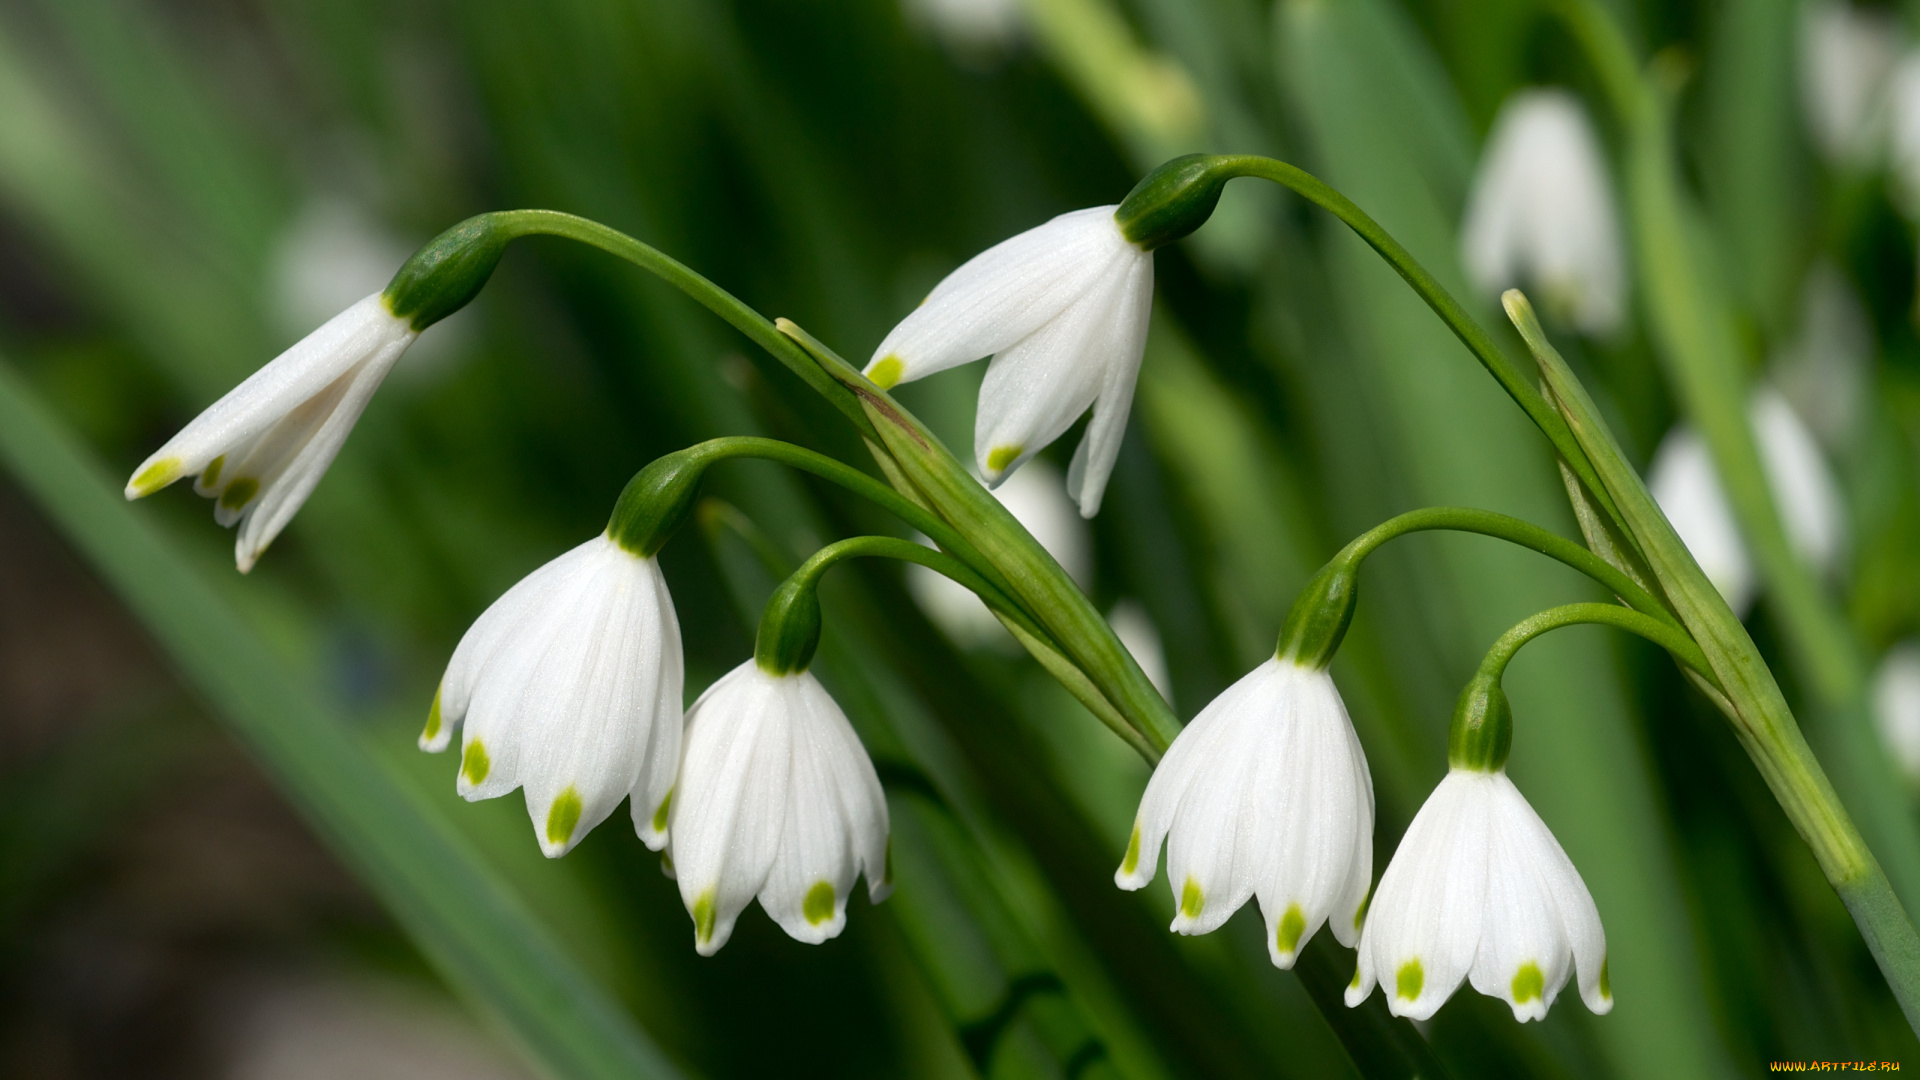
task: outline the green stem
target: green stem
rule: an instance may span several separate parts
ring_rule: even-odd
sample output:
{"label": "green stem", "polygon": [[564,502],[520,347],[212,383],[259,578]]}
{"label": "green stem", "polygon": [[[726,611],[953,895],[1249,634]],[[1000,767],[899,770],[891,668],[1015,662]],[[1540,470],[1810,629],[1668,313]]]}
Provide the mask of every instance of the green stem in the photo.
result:
{"label": "green stem", "polygon": [[1530,617],[1506,631],[1489,650],[1479,668],[1479,675],[1489,678],[1497,685],[1515,654],[1528,642],[1550,631],[1568,626],[1586,624],[1606,625],[1638,635],[1668,651],[1677,660],[1711,682],[1716,677],[1699,645],[1673,622],[1613,604],[1579,603],[1552,608]]}
{"label": "green stem", "polygon": [[1348,198],[1310,174],[1286,162],[1257,155],[1232,155],[1209,159],[1209,171],[1218,175],[1255,177],[1280,184],[1335,215],[1387,261],[1466,346],[1543,433],[1605,513],[1618,521],[1619,515],[1588,459],[1560,416],[1529,377],[1500,348],[1466,310],[1396,239]]}
{"label": "green stem", "polygon": [[556,211],[529,209],[498,212],[490,216],[505,235],[514,238],[533,235],[555,236],[582,242],[624,259],[666,281],[711,310],[770,353],[852,421],[863,436],[873,437],[872,426],[853,395],[819,368],[794,342],[778,331],[772,322],[713,282],[657,249],[621,232],[592,220]]}
{"label": "green stem", "polygon": [[1669,608],[1624,573],[1586,548],[1521,519],[1489,511],[1468,508],[1436,507],[1407,512],[1380,524],[1349,543],[1336,558],[1357,563],[1387,541],[1417,531],[1442,530],[1466,532],[1498,538],[1545,555],[1598,581],[1636,611],[1666,623],[1678,632],[1680,626]]}

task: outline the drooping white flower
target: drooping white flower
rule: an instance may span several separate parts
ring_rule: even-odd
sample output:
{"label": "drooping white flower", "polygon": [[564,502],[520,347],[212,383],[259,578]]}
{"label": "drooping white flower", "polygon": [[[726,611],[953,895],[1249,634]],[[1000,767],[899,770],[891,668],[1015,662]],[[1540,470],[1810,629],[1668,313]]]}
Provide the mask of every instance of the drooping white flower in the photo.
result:
{"label": "drooping white flower", "polygon": [[630,553],[603,533],[544,564],[497,599],[466,632],[451,658],[419,746],[434,753],[448,747],[456,724],[464,727],[457,791],[470,801],[498,797],[521,787],[536,835],[547,857],[562,856],[631,794],[634,826],[647,846],[658,851],[666,842],[666,808],[681,750],[683,666],[681,638],[673,603],[656,559]]}
{"label": "drooping white flower", "polygon": [[1889,165],[1894,180],[1896,201],[1910,218],[1920,218],[1920,51],[1909,51],[1899,62],[1889,80],[1888,93],[1889,135],[1888,143]]}
{"label": "drooping white flower", "polygon": [[1167,659],[1159,629],[1147,611],[1138,601],[1128,598],[1118,602],[1108,615],[1108,621],[1119,641],[1135,659],[1151,684],[1165,697],[1171,697],[1171,685]]}
{"label": "drooping white flower", "polygon": [[1483,151],[1461,235],[1463,262],[1476,285],[1491,295],[1516,285],[1537,288],[1547,303],[1588,334],[1607,334],[1619,326],[1626,305],[1623,257],[1615,206],[1604,157],[1584,110],[1575,96],[1555,88],[1517,91],[1501,108]]}
{"label": "drooping white flower", "polygon": [[1502,769],[1486,773],[1456,766],[1432,793],[1407,830],[1388,867],[1366,915],[1355,980],[1345,995],[1350,1007],[1365,1000],[1378,980],[1394,1015],[1427,1020],[1466,978],[1481,993],[1507,1000],[1517,1020],[1542,1019],[1576,968],[1580,993],[1591,1011],[1601,1015],[1612,1009],[1603,926],[1588,889],[1554,836]]}
{"label": "drooping white flower", "polygon": [[696,950],[710,956],[728,941],[738,916],[756,895],[769,916],[796,940],[817,944],[838,935],[845,923],[845,905],[858,875],[865,873],[870,901],[879,903],[892,889],[887,863],[889,820],[885,797],[871,761],[841,709],[810,671],[775,676],[750,659],[715,682],[688,711],[684,752],[670,812],[671,860],[685,905],[694,920]]}
{"label": "drooping white flower", "polygon": [[196,476],[195,491],[215,499],[215,516],[222,526],[240,525],[236,540],[236,564],[246,573],[313,491],[377,388],[419,332],[390,312],[379,292],[354,304],[267,364],[199,415],[138,467],[124,491],[129,500],[149,495],[183,477]]}
{"label": "drooping white flower", "polygon": [[[1689,426],[1676,424],[1657,449],[1650,472],[1649,489],[1700,566],[1736,613],[1743,615],[1754,597],[1755,571],[1706,444]],[[1807,563],[1821,573],[1831,573],[1838,561],[1845,534],[1844,508],[1835,482],[1813,437],[1779,392],[1769,387],[1755,393],[1749,414],[1763,467],[1790,543]]]}
{"label": "drooping white flower", "polygon": [[[1088,527],[1065,492],[1056,468],[1044,460],[1037,460],[1008,477],[992,493],[1083,590],[1092,584],[1092,547]],[[1014,640],[983,602],[970,590],[942,574],[916,563],[906,567],[908,588],[925,613],[957,643],[968,646],[1001,645],[1014,646]]]}
{"label": "drooping white flower", "polygon": [[1243,677],[1208,705],[1177,737],[1149,780],[1115,884],[1130,891],[1146,886],[1154,877],[1162,841],[1166,841],[1168,878],[1178,910],[1171,929],[1184,934],[1204,934],[1221,926],[1248,898],[1257,896],[1266,922],[1269,953],[1274,965],[1290,969],[1300,949],[1325,921],[1342,944],[1354,944],[1372,872],[1373,789],[1365,756],[1329,673],[1285,659],[1270,659]]}
{"label": "drooping white flower", "polygon": [[980,253],[945,278],[918,308],[885,336],[865,370],[868,377],[885,388],[991,355],[976,414],[975,453],[980,474],[995,486],[1063,433],[1091,406],[1093,416],[1070,465],[1067,486],[1085,518],[1096,514],[1120,446],[1145,345],[1152,296],[1153,256],[1124,237],[1114,219],[1114,205],[1068,212]]}
{"label": "drooping white flower", "polygon": [[1908,640],[1895,646],[1886,654],[1874,676],[1873,693],[1876,726],[1885,745],[1909,780],[1920,783],[1920,641]]}
{"label": "drooping white flower", "polygon": [[1018,0],[905,0],[904,7],[909,18],[930,28],[959,59],[976,63],[998,55],[1007,49],[1021,36],[1023,29],[1022,11]]}
{"label": "drooping white flower", "polygon": [[1869,371],[1874,346],[1871,326],[1861,301],[1841,271],[1829,261],[1819,261],[1810,269],[1801,291],[1799,320],[1795,335],[1774,355],[1771,377],[1798,416],[1826,447],[1838,450],[1850,446],[1858,434],[1857,423],[1866,396]]}
{"label": "drooping white flower", "polygon": [[1890,12],[1869,11],[1842,0],[1820,0],[1803,8],[1799,30],[1800,78],[1803,107],[1814,143],[1830,162],[1854,169],[1870,166],[1880,153],[1887,122],[1887,84],[1899,52],[1899,28]]}

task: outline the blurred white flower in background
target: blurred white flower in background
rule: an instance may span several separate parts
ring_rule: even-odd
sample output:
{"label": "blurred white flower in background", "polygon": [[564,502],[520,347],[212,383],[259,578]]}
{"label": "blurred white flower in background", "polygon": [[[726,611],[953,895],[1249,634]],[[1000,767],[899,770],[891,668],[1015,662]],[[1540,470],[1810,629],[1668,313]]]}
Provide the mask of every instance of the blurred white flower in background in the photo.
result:
{"label": "blurred white flower in background", "polygon": [[[992,493],[1083,590],[1092,584],[1092,549],[1088,526],[1065,489],[1058,471],[1045,460],[1034,460],[1008,478]],[[969,590],[927,567],[914,564],[907,566],[908,588],[925,613],[957,644],[967,647],[993,646],[1014,647],[1013,639],[986,606]]]}
{"label": "blurred white flower in background", "polygon": [[1537,291],[1546,308],[1589,334],[1608,334],[1618,327],[1625,309],[1625,283],[1618,221],[1604,156],[1583,108],[1574,96],[1560,89],[1527,89],[1511,95],[1496,118],[1480,161],[1461,234],[1462,258],[1477,287],[1491,295],[1513,286]]}
{"label": "blurred white flower in background", "polygon": [[983,62],[1004,54],[1023,34],[1023,21],[1019,0],[904,0],[905,13],[911,22],[928,28],[960,59]]}
{"label": "blurred white flower in background", "polygon": [[[387,228],[356,202],[327,194],[312,199],[288,224],[274,247],[269,269],[269,300],[276,326],[288,335],[302,335],[370,293],[382,292],[416,247]],[[468,317],[463,310],[437,323],[435,333],[426,336],[409,351],[410,359],[397,376],[403,379],[417,378],[443,368],[463,347]]]}
{"label": "blurred white flower in background", "polygon": [[1773,380],[1798,415],[1829,450],[1838,451],[1850,445],[1864,400],[1874,344],[1866,311],[1842,272],[1830,262],[1820,261],[1810,271],[1802,289],[1799,325],[1795,336],[1783,346],[1773,359]]}
{"label": "blurred white flower in background", "polygon": [[1874,676],[1872,691],[1875,724],[1885,745],[1909,780],[1920,784],[1920,640],[1909,639],[1896,645],[1887,652]]}
{"label": "blurred white flower in background", "polygon": [[[1705,442],[1688,425],[1678,424],[1668,433],[1655,454],[1650,473],[1650,490],[1699,564],[1736,614],[1744,615],[1753,601],[1756,585],[1754,568]],[[1813,436],[1779,391],[1766,386],[1756,392],[1749,413],[1764,468],[1790,544],[1809,565],[1824,576],[1836,568],[1845,537],[1844,509],[1837,486]]]}
{"label": "blurred white flower in background", "polygon": [[1800,77],[1802,102],[1813,141],[1824,156],[1835,165],[1856,169],[1870,167],[1880,155],[1888,121],[1888,83],[1899,55],[1900,39],[1898,24],[1890,12],[1866,10],[1840,0],[1810,4],[1802,10],[1800,29]]}
{"label": "blurred white flower in background", "polygon": [[1145,675],[1163,697],[1171,699],[1170,679],[1162,639],[1156,626],[1143,606],[1129,597],[1118,602],[1109,615],[1109,623],[1123,646],[1135,657]]}
{"label": "blurred white flower in background", "polygon": [[1889,166],[1893,175],[1896,202],[1910,218],[1920,218],[1920,51],[1909,51],[1900,61],[1891,78],[1888,90],[1888,148]]}

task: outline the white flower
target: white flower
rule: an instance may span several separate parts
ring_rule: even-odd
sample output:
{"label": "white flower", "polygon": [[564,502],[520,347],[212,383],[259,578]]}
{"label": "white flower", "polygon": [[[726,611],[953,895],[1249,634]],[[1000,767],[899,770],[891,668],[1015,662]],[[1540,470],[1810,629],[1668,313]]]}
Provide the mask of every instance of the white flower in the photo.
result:
{"label": "white flower", "polygon": [[842,711],[811,672],[771,675],[750,659],[717,681],[688,711],[685,747],[670,813],[671,859],[685,905],[694,920],[696,950],[710,956],[726,943],[741,912],[757,894],[765,911],[794,939],[815,944],[838,935],[845,923],[845,905],[858,874],[865,873],[870,901],[879,902],[892,890],[887,865],[889,822],[885,797],[871,761]]}
{"label": "white flower", "polygon": [[1591,1011],[1601,1015],[1611,1010],[1604,931],[1590,892],[1551,832],[1505,773],[1453,768],[1419,811],[1387,868],[1365,919],[1355,980],[1345,995],[1350,1007],[1364,1001],[1379,980],[1394,1015],[1426,1020],[1453,994],[1464,977],[1481,993],[1507,1000],[1517,1020],[1542,1019],[1577,967],[1580,993]]}
{"label": "white flower", "polygon": [[1801,419],[1826,447],[1841,449],[1852,445],[1858,436],[1857,423],[1867,392],[1867,383],[1874,350],[1873,335],[1866,311],[1841,270],[1824,259],[1811,268],[1801,289],[1799,320],[1795,335],[1774,355],[1771,377]]}
{"label": "white flower", "polygon": [[1184,934],[1203,934],[1219,927],[1251,896],[1257,896],[1266,921],[1268,949],[1274,965],[1289,969],[1303,944],[1327,921],[1339,942],[1350,945],[1359,937],[1359,918],[1372,875],[1373,790],[1365,756],[1329,673],[1273,658],[1253,670],[1212,701],[1177,737],[1147,784],[1116,885],[1137,890],[1153,880],[1162,839],[1167,843],[1168,878],[1178,910],[1171,929]]}
{"label": "white flower", "polygon": [[194,490],[215,500],[216,520],[225,527],[240,522],[236,543],[236,564],[246,573],[305,501],[338,452],[372,395],[419,332],[389,312],[380,293],[357,302],[270,362],[199,415],[141,465],[124,490],[128,499],[146,496],[185,476],[198,476]]}
{"label": "white flower", "polygon": [[[1064,492],[1058,472],[1045,459],[1031,462],[992,491],[994,495],[1083,590],[1092,584],[1091,540],[1088,527]],[[983,602],[970,590],[938,572],[918,564],[906,566],[908,588],[925,613],[957,643],[967,646],[1003,645],[1017,648],[1013,639]]]}
{"label": "white flower", "polygon": [[1117,602],[1108,616],[1109,623],[1122,645],[1135,659],[1151,684],[1165,697],[1171,698],[1170,674],[1162,640],[1157,626],[1144,607],[1138,601],[1128,598]]}
{"label": "white flower", "polygon": [[1461,236],[1463,262],[1476,285],[1490,294],[1529,283],[1541,292],[1546,302],[1588,334],[1607,334],[1619,326],[1625,307],[1625,280],[1617,216],[1603,154],[1579,100],[1558,89],[1529,89],[1515,93],[1502,107],[1489,136],[1476,175]]}
{"label": "white flower", "polygon": [[978,61],[1001,54],[1021,36],[1024,27],[1019,0],[905,0],[904,7],[909,20],[929,26],[962,59]]}
{"label": "white flower", "polygon": [[[1705,442],[1689,427],[1677,424],[1660,444],[1651,466],[1649,486],[1655,499],[1706,574],[1737,614],[1744,614],[1754,597],[1755,571]],[[1749,412],[1763,467],[1789,540],[1798,554],[1820,573],[1831,572],[1838,561],[1844,537],[1844,512],[1837,486],[1812,435],[1777,390],[1763,387],[1754,397]]]}
{"label": "white flower", "polygon": [[1868,167],[1878,155],[1886,123],[1888,78],[1898,55],[1899,29],[1891,13],[1866,11],[1842,0],[1823,0],[1804,7],[1799,28],[1800,76],[1804,112],[1815,144],[1830,161],[1853,168]]}
{"label": "white flower", "polygon": [[866,369],[867,377],[886,388],[990,355],[994,356],[982,385],[976,418],[975,451],[980,474],[996,485],[1065,431],[1091,406],[1094,415],[1070,465],[1067,487],[1086,518],[1096,514],[1120,446],[1145,343],[1152,298],[1153,256],[1122,236],[1111,205],[1069,212],[980,253],[945,278],[918,308],[886,335]]}
{"label": "white flower", "polygon": [[1910,217],[1920,217],[1920,52],[1910,51],[1899,62],[1889,80],[1888,93],[1889,135],[1889,162],[1896,188],[1896,200]]}
{"label": "white flower", "polygon": [[603,533],[546,563],[497,599],[466,632],[451,658],[419,745],[432,753],[447,748],[455,725],[464,725],[457,791],[470,801],[498,797],[521,787],[537,837],[547,857],[562,856],[631,794],[636,831],[656,851],[666,843],[665,810],[681,748],[683,667],[680,633],[670,594],[656,560],[629,553]]}
{"label": "white flower", "polygon": [[1873,692],[1876,725],[1884,742],[1907,778],[1920,783],[1920,642],[1909,640],[1896,645],[1887,653],[1874,677]]}

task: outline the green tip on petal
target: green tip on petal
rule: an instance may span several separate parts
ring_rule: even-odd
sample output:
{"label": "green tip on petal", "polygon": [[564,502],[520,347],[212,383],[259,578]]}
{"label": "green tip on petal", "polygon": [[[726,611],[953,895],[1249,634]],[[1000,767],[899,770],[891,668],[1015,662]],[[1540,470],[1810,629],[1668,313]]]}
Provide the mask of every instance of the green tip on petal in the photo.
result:
{"label": "green tip on petal", "polygon": [[904,372],[904,362],[895,354],[888,354],[872,365],[867,373],[869,380],[882,389],[890,389],[898,383]]}
{"label": "green tip on petal", "polygon": [[200,480],[205,489],[212,489],[217,485],[225,462],[225,454],[215,457],[202,472]]}
{"label": "green tip on petal", "polygon": [[551,805],[545,831],[548,842],[553,845],[564,845],[569,842],[582,814],[583,806],[581,797],[574,785],[568,785],[555,799]]}
{"label": "green tip on petal", "polygon": [[1536,963],[1529,961],[1520,966],[1510,984],[1515,1004],[1522,1004],[1542,997],[1544,989],[1544,975]]}
{"label": "green tip on petal", "polygon": [[894,873],[891,840],[890,834],[885,842],[883,854],[883,863],[882,884],[888,886],[892,885],[894,878]]}
{"label": "green tip on petal", "polygon": [[182,461],[179,457],[169,456],[153,463],[138,473],[129,484],[132,495],[137,498],[144,497],[169,485],[181,476]]}
{"label": "green tip on petal", "polygon": [[818,926],[830,920],[834,913],[836,895],[835,890],[831,883],[823,880],[814,884],[805,895],[803,902],[802,913],[809,925]]}
{"label": "green tip on petal", "polygon": [[1424,973],[1420,961],[1416,958],[1405,962],[1396,973],[1396,996],[1402,1000],[1411,1001],[1419,997],[1424,984]]}
{"label": "green tip on petal", "polygon": [[1353,921],[1354,930],[1358,931],[1362,929],[1371,898],[1371,887],[1363,897],[1356,910]]}
{"label": "green tip on petal", "polygon": [[1276,944],[1278,952],[1284,955],[1289,955],[1296,952],[1305,929],[1304,914],[1298,902],[1289,905],[1279,922],[1276,931]]}
{"label": "green tip on petal", "polygon": [[461,774],[470,785],[477,785],[484,781],[490,770],[490,759],[481,740],[475,738],[465,746],[462,757]]}
{"label": "green tip on petal", "polygon": [[650,822],[652,830],[657,833],[664,832],[667,827],[673,792],[671,788],[667,795],[655,810]]}
{"label": "green tip on petal", "polygon": [[691,912],[694,921],[697,941],[703,943],[710,941],[714,932],[717,916],[715,893],[713,889],[708,889],[695,900]]}
{"label": "green tip on petal", "polygon": [[1608,960],[1603,958],[1598,979],[1598,987],[1600,995],[1605,999],[1611,999],[1610,981],[1609,976]]}
{"label": "green tip on petal", "polygon": [[1203,892],[1196,879],[1189,877],[1182,888],[1179,913],[1190,919],[1197,919],[1203,911],[1205,902]]}
{"label": "green tip on petal", "polygon": [[1361,973],[1357,965],[1354,974],[1348,988],[1351,990],[1357,990],[1361,984]]}
{"label": "green tip on petal", "polygon": [[1022,445],[995,447],[988,453],[987,465],[990,472],[997,473],[1001,472],[1018,459],[1024,448]]}
{"label": "green tip on petal", "polygon": [[421,736],[421,743],[429,743],[438,737],[443,725],[441,698],[441,690],[437,688],[431,705],[426,723]]}
{"label": "green tip on petal", "polygon": [[256,478],[244,477],[232,481],[220,495],[218,502],[223,509],[238,510],[246,506],[258,493],[260,485]]}
{"label": "green tip on petal", "polygon": [[1137,822],[1132,831],[1123,859],[1121,870],[1122,874],[1131,875],[1137,870],[1140,856],[1141,832]]}

